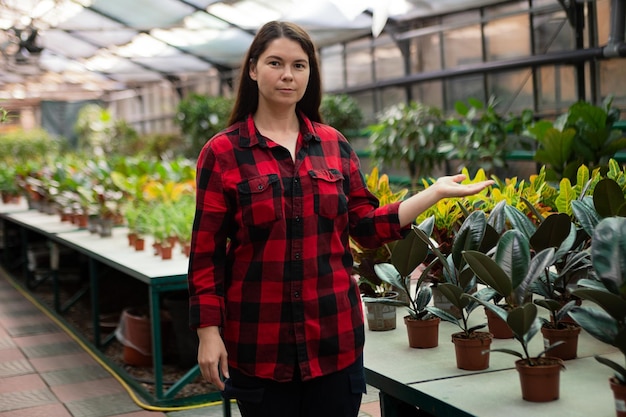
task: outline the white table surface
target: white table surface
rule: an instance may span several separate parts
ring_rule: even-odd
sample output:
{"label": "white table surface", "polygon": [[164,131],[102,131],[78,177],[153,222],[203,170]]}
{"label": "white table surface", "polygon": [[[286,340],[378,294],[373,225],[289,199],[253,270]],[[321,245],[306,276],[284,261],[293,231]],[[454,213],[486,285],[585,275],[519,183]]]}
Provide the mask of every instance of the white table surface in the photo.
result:
{"label": "white table surface", "polygon": [[182,253],[178,245],[174,246],[172,259],[162,260],[160,256],[155,255],[152,247],[153,239],[147,238],[144,251],[137,251],[129,245],[127,239],[128,229],[124,227],[115,227],[110,237],[101,237],[97,234],[93,234],[86,230],[76,231],[65,233],[59,233],[55,239],[61,243],[68,243],[77,248],[95,255],[95,259],[104,259],[133,271],[147,278],[159,278],[186,275],[188,271],[188,258]]}
{"label": "white table surface", "polygon": [[[523,400],[517,372],[514,368],[515,357],[506,353],[490,352],[490,367],[483,371],[465,371],[457,368],[454,347],[450,335],[460,329],[451,323],[441,322],[439,344],[437,348],[423,349],[410,348],[403,319],[404,310],[400,307],[397,311],[397,328],[390,331],[371,331],[366,328],[364,359],[365,367],[394,381],[412,388],[456,407],[473,415],[506,417],[525,416],[575,416],[598,417],[615,415],[613,399],[608,380],[613,374],[612,370],[593,359],[594,354],[615,358],[618,363],[623,363],[623,355],[613,347],[598,341],[584,331],[579,335],[578,359],[565,361],[566,370],[561,373],[561,399],[550,403],[532,403]],[[509,348],[521,352],[521,345],[513,339],[494,339],[490,348]],[[543,350],[543,336],[539,333],[531,340],[530,353],[535,354]],[[479,307],[469,316],[473,323],[487,322],[483,309]],[[572,412],[567,408],[570,402],[574,404]]]}
{"label": "white table surface", "polygon": [[40,212],[36,210],[30,210],[26,211],[8,212],[5,217],[26,227],[46,233],[53,234],[80,230],[78,226],[69,222],[62,222],[58,214],[49,214]]}
{"label": "white table surface", "polygon": [[28,205],[25,199],[23,198],[22,197],[18,203],[6,203],[0,202],[0,213],[10,213],[23,211],[27,211],[28,209]]}

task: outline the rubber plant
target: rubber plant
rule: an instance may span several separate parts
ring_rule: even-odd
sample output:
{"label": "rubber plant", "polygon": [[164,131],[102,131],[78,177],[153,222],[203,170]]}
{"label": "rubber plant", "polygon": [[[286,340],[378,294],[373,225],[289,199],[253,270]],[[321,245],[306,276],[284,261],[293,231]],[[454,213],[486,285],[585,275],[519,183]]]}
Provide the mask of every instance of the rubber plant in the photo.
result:
{"label": "rubber plant", "polygon": [[[617,191],[622,189],[612,180],[603,180],[597,186],[603,191],[606,186],[606,192],[602,192],[602,197],[598,197],[596,206],[604,217],[599,222],[594,229],[591,244],[592,265],[595,272],[595,279],[587,279],[579,281],[580,288],[574,290],[573,294],[598,306],[600,310],[590,305],[575,306],[569,313],[580,326],[598,340],[616,347],[626,356],[626,200],[622,194]],[[596,355],[595,359],[614,370],[616,382],[626,386],[626,369],[623,361],[621,364],[606,358]]]}
{"label": "rubber plant", "polygon": [[[482,211],[478,210],[471,213],[464,221],[456,234],[450,254],[444,255],[430,238],[427,228],[414,228],[415,232],[421,240],[425,242],[436,257],[423,272],[425,273],[437,263],[443,264],[443,274],[444,282],[437,283],[437,287],[442,293],[459,311],[459,317],[437,307],[430,307],[429,311],[444,320],[459,326],[465,338],[470,338],[475,331],[485,327],[487,323],[471,327],[468,323],[469,315],[478,305],[473,299],[464,296],[476,290],[476,279],[462,255],[465,250],[470,249],[488,251],[493,248],[498,240],[498,234],[492,226],[488,224],[486,214]],[[485,300],[489,300],[496,294],[492,288],[482,288],[476,292],[476,297]]]}

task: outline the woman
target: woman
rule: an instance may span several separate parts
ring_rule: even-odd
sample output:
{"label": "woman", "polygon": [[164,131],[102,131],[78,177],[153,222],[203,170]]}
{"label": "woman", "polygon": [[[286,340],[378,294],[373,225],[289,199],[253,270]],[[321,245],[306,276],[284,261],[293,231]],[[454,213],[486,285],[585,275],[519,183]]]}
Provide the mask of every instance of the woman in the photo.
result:
{"label": "woman", "polygon": [[442,198],[471,195],[490,185],[490,181],[462,186],[463,175],[444,177],[424,191],[400,203],[379,207],[377,199],[367,190],[357,157],[346,140],[337,130],[321,123],[319,108],[322,91],[315,48],[308,34],[295,24],[270,21],[259,30],[247,54],[229,127],[211,139],[200,153],[197,169],[197,206],[189,269],[190,319],[199,336],[198,359],[203,376],[221,390],[226,398],[236,398],[243,416],[357,416],[365,386],[362,355],[364,340],[363,312],[357,284],[351,277],[352,260],[348,238],[349,234],[365,247],[377,247],[386,242],[401,239],[419,213]]}

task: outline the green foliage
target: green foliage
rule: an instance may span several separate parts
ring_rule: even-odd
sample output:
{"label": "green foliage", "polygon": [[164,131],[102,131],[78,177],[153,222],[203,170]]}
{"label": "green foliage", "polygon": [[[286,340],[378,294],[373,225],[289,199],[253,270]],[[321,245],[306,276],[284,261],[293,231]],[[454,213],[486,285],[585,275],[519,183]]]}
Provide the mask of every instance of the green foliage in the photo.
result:
{"label": "green foliage", "polygon": [[[443,320],[456,324],[461,328],[467,337],[473,332],[486,326],[486,323],[472,327],[468,326],[469,315],[478,305],[475,300],[466,296],[476,288],[476,280],[462,255],[464,251],[469,249],[488,251],[494,246],[497,239],[497,232],[488,224],[485,212],[477,210],[468,215],[456,233],[449,254],[442,253],[437,244],[430,239],[432,232],[432,226],[426,227],[422,224],[430,224],[435,221],[432,217],[413,229],[416,234],[428,247],[435,256],[422,273],[420,280],[425,280],[431,277],[428,272],[436,265],[442,265],[442,280],[435,283],[445,298],[459,310],[460,314],[458,318],[443,310],[435,307],[429,307],[429,311]],[[492,288],[483,288],[476,292],[476,297],[482,300],[489,300],[496,294]]]}
{"label": "green foliage", "polygon": [[512,115],[504,116],[496,110],[496,99],[492,96],[486,104],[471,97],[466,104],[460,101],[454,104],[458,116],[448,120],[448,124],[451,128],[449,142],[445,149],[447,159],[460,159],[461,168],[466,167],[472,174],[481,168],[491,175],[496,168],[506,167],[506,156],[508,152],[523,145],[520,135],[525,125],[531,122],[532,114],[529,110],[525,111],[519,116]]}
{"label": "green foliage", "polygon": [[[598,340],[616,347],[626,356],[626,217],[609,217],[601,220],[594,229],[591,246],[592,264],[597,275],[598,281],[590,280],[582,280],[578,283],[584,288],[573,290],[573,294],[598,306],[585,305],[575,307],[570,311],[570,315],[581,327]],[[615,375],[622,384],[626,384],[626,370],[623,365],[608,359],[595,355],[597,360],[613,369],[616,373]]]}
{"label": "green foliage", "polygon": [[211,97],[199,94],[192,94],[179,102],[177,109],[177,115],[175,121],[179,125],[189,144],[186,156],[194,158],[197,157],[205,143],[216,134],[225,128],[234,103],[233,99],[219,96],[215,97]]}
{"label": "green foliage", "polygon": [[600,167],[604,169],[610,158],[618,151],[626,148],[626,139],[618,129],[614,129],[613,125],[619,120],[619,110],[611,107],[612,98],[608,97],[600,107],[584,101],[580,101],[572,105],[567,112],[559,117],[553,122],[546,120],[539,121],[527,129],[528,133],[537,140],[538,146],[534,159],[538,162],[547,166],[548,180],[558,181],[564,178],[574,180],[579,166],[584,164],[591,170]]}
{"label": "green foliage", "polygon": [[30,161],[42,161],[46,158],[53,157],[58,154],[60,147],[61,140],[54,137],[46,131],[42,129],[36,129],[26,130],[18,129],[0,135],[0,161],[15,165],[25,164]]}
{"label": "green foliage", "polygon": [[363,117],[362,111],[356,100],[350,96],[345,94],[323,94],[320,107],[320,111],[323,121],[341,132],[348,137],[357,132],[362,127]]}
{"label": "green foliage", "polygon": [[445,155],[441,152],[441,147],[448,135],[448,130],[440,109],[416,102],[411,102],[407,104],[402,103],[390,107],[379,116],[379,122],[370,126],[370,148],[372,152],[372,157],[381,164],[398,167],[404,165],[408,170],[414,187],[420,177],[429,177],[433,175],[433,170],[445,160]]}

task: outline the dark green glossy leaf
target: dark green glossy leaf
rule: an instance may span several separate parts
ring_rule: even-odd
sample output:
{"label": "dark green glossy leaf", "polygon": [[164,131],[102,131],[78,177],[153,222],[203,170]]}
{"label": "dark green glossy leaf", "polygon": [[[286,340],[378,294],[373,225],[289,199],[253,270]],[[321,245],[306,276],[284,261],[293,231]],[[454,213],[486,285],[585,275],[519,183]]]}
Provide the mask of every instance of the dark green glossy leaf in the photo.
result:
{"label": "dark green glossy leaf", "polygon": [[489,287],[493,288],[496,292],[504,297],[510,296],[512,289],[511,280],[502,268],[490,257],[478,251],[467,251],[463,253],[463,255],[466,261],[479,280]]}
{"label": "dark green glossy leaf", "polygon": [[506,205],[504,209],[507,216],[513,228],[523,233],[528,240],[534,233],[535,233],[536,229],[535,225],[530,220],[527,216],[514,206]]}
{"label": "dark green glossy leaf", "polygon": [[509,312],[507,319],[507,323],[515,335],[518,340],[523,340],[525,336],[531,329],[537,317],[537,306],[531,303],[527,303],[522,306],[516,307]]}
{"label": "dark green glossy leaf", "polygon": [[594,206],[599,215],[604,218],[614,216],[617,214],[621,206],[625,204],[624,192],[614,179],[604,178],[597,183],[594,189],[593,198]]}
{"label": "dark green glossy leaf", "polygon": [[[528,273],[531,260],[530,251],[530,245],[528,239],[523,233],[516,229],[512,229],[505,232],[498,243],[494,260],[502,269],[509,278],[511,285],[513,291],[524,281]],[[506,294],[508,297],[510,294]]]}
{"label": "dark green glossy leaf", "polygon": [[593,337],[604,343],[613,345],[619,331],[618,322],[605,311],[596,307],[588,306],[581,306],[575,307],[569,312],[571,318]]}
{"label": "dark green glossy leaf", "polygon": [[426,258],[428,254],[428,246],[418,237],[416,233],[410,232],[404,239],[397,241],[391,256],[391,262],[403,278],[411,274]]}
{"label": "dark green glossy leaf", "polygon": [[465,220],[459,229],[455,237],[451,251],[455,267],[458,269],[462,269],[462,252],[466,250],[478,250],[480,246],[484,236],[487,223],[486,214],[482,211],[478,210],[471,213]]}
{"label": "dark green glossy leaf", "polygon": [[626,317],[626,301],[617,295],[607,291],[585,288],[579,288],[572,291],[572,294],[582,299],[591,301],[595,303],[603,309],[607,313],[617,321],[623,321]]}
{"label": "dark green glossy leaf", "polygon": [[529,239],[532,248],[537,252],[550,247],[559,248],[564,240],[567,238],[570,233],[570,227],[571,223],[569,215],[562,213],[557,213],[547,216]]}
{"label": "dark green glossy leaf", "polygon": [[591,247],[592,261],[593,266],[598,276],[605,286],[613,293],[622,293],[624,284],[626,280],[626,218],[620,217],[610,217],[602,220],[595,228]]}

